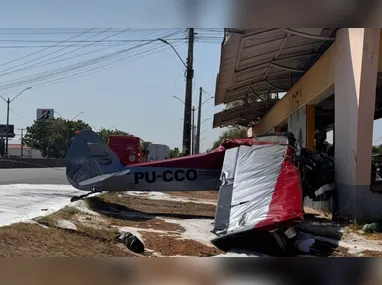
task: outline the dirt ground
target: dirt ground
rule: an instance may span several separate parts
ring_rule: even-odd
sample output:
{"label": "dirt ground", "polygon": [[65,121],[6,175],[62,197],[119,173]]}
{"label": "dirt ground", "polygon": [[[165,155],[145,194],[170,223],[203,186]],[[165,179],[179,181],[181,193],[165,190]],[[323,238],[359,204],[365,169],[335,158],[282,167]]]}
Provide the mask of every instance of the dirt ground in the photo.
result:
{"label": "dirt ground", "polygon": [[[48,216],[37,218],[27,223],[20,223],[0,228],[0,256],[5,257],[17,256],[40,257],[73,256],[87,257],[130,256],[195,256],[206,257],[219,255],[224,253],[210,244],[208,237],[201,240],[187,232],[191,226],[197,235],[199,224],[193,224],[194,221],[204,221],[204,227],[212,229],[216,208],[212,202],[217,200],[217,191],[211,192],[167,192],[168,197],[182,198],[178,200],[152,199],[147,196],[112,193],[90,198],[72,204]],[[306,209],[306,214],[305,222],[297,228],[301,229],[310,234],[343,241],[349,244],[358,243],[354,248],[346,248],[342,245],[333,248],[332,252],[327,255],[337,257],[346,256],[359,256],[382,257],[382,251],[374,244],[382,240],[381,234],[362,234],[360,226],[342,225],[329,220],[325,217]],[[141,255],[128,250],[124,244],[117,242],[116,238],[122,230],[131,232],[143,241],[146,251]],[[190,223],[186,228],[184,222]],[[200,203],[204,201],[209,203]]]}
{"label": "dirt ground", "polygon": [[[208,246],[195,240],[182,238],[181,234],[186,230],[178,224],[166,222],[164,219],[178,220],[183,219],[211,219],[212,223],[215,214],[216,206],[209,204],[201,204],[194,202],[191,198],[200,199],[207,198],[211,201],[216,194],[202,194],[200,198],[194,193],[186,194],[182,193],[179,197],[190,198],[190,202],[166,201],[151,200],[144,197],[131,196],[112,193],[86,199],[86,206],[89,211],[70,206],[48,216],[35,219],[36,222],[20,223],[0,228],[0,256],[25,256],[38,257],[75,256],[88,257],[93,256],[97,257],[118,256],[137,256],[122,244],[115,241],[120,229],[124,227],[137,229],[145,246],[146,250],[143,256],[172,256],[176,255],[189,256],[211,256],[223,253],[212,246]],[[61,228],[57,225],[59,221],[70,222],[76,229]],[[176,192],[170,195],[176,197]]]}

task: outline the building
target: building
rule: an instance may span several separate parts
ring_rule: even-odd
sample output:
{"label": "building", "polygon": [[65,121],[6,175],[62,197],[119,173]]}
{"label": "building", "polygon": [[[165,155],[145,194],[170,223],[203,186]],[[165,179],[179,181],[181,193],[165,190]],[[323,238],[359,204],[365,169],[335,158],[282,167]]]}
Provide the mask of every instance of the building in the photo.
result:
{"label": "building", "polygon": [[[214,115],[213,128],[238,125],[249,127],[254,136],[273,132],[288,131],[294,134],[301,146],[313,149],[315,142],[315,134],[318,130],[333,131],[333,141],[335,150],[336,180],[337,186],[333,212],[349,217],[358,222],[374,221],[382,217],[382,194],[371,190],[371,174],[373,121],[382,117],[382,40],[380,28],[306,28],[301,29],[281,28],[275,29],[226,29],[221,49],[220,69],[217,78],[215,98],[215,105],[234,103],[227,106],[234,106]],[[285,93],[282,97],[277,94]]]}
{"label": "building", "polygon": [[9,144],[8,147],[8,151],[9,157],[16,157],[18,158],[22,156],[24,158],[43,158],[40,151],[38,150],[31,149],[30,147],[26,146],[25,145],[22,149],[21,147],[21,144]]}

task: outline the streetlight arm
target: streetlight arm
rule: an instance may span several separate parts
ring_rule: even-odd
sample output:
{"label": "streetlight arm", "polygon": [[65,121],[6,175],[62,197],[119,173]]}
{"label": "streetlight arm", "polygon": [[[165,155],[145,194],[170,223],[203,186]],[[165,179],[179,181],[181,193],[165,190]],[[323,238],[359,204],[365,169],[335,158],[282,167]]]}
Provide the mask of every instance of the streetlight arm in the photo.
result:
{"label": "streetlight arm", "polygon": [[14,101],[17,97],[19,97],[23,92],[32,88],[33,87],[28,87],[23,90],[13,98],[10,102]]}
{"label": "streetlight arm", "polygon": [[84,113],[85,112],[81,112],[79,113],[71,119],[73,121],[75,118]]}
{"label": "streetlight arm", "polygon": [[187,70],[187,65],[183,60],[172,44],[170,43],[166,40],[160,38],[156,39],[170,46],[174,51],[185,67]]}
{"label": "streetlight arm", "polygon": [[184,104],[186,103],[183,101],[183,100],[176,96],[173,96],[173,98],[175,98]]}

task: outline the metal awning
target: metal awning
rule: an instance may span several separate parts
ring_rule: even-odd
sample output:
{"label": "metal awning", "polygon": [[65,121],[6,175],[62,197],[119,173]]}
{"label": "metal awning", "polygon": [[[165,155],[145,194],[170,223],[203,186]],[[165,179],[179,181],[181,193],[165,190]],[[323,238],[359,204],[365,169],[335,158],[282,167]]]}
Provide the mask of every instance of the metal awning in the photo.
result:
{"label": "metal awning", "polygon": [[244,100],[240,105],[224,110],[214,115],[213,124],[213,128],[224,127],[230,125],[235,125],[248,126],[252,125],[256,123],[277,103],[278,99],[274,97],[274,99],[270,98],[262,101],[254,101],[250,103],[248,100]]}
{"label": "metal awning", "polygon": [[[221,49],[221,56],[219,72],[217,77],[215,97],[215,105],[226,104],[230,102],[242,99],[252,95],[260,96],[264,94],[287,92],[320,57],[333,42],[335,39],[336,28],[303,28],[299,29],[281,28],[273,29],[225,29],[225,37]],[[231,121],[235,121],[233,117]]]}

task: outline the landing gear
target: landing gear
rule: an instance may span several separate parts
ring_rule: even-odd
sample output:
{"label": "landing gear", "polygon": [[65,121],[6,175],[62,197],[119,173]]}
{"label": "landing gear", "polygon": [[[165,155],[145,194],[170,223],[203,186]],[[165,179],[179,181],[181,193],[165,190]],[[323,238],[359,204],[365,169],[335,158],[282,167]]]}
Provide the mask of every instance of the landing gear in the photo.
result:
{"label": "landing gear", "polygon": [[94,186],[93,189],[91,192],[78,196],[76,196],[72,197],[70,201],[71,203],[77,201],[81,200],[87,197],[92,194],[96,193],[100,193],[103,191],[101,190],[96,190],[96,189]]}

